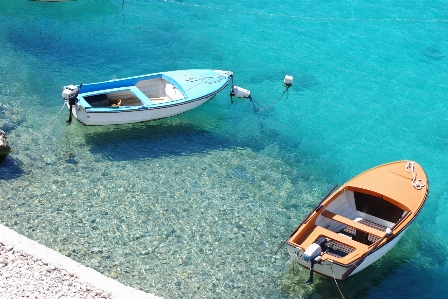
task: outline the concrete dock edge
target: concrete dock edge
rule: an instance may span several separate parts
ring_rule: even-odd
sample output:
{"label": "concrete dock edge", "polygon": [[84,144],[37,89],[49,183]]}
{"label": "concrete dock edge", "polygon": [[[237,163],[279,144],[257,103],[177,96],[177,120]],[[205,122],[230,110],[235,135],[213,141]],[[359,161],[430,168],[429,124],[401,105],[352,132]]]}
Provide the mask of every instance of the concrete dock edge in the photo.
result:
{"label": "concrete dock edge", "polygon": [[0,241],[10,245],[14,247],[14,250],[19,250],[26,254],[39,259],[60,269],[62,269],[77,276],[80,281],[87,283],[99,289],[109,292],[114,299],[160,299],[160,297],[132,288],[104,275],[93,269],[85,266],[65,256],[18,233],[0,224]]}

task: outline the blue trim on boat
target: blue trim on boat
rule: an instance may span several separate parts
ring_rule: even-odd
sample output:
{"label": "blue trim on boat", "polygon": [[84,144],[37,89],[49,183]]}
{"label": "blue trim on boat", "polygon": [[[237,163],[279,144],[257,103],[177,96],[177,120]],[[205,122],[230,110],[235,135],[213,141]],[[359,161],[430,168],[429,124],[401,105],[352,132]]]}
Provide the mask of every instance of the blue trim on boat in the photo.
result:
{"label": "blue trim on boat", "polygon": [[145,105],[143,106],[154,106],[155,104],[139,89],[135,86],[131,86],[133,87],[130,87],[130,91]]}
{"label": "blue trim on boat", "polygon": [[[128,112],[136,112],[165,109],[169,110],[175,107],[179,107],[197,102],[203,102],[212,98],[229,84],[233,76],[232,72],[209,70],[194,69],[193,70],[162,72],[164,73],[150,74],[95,83],[83,84],[79,90],[78,101],[78,110],[81,114],[76,115],[77,119],[80,115],[108,114],[114,115],[115,120],[120,123],[117,113]],[[122,106],[116,107],[107,106],[107,101],[111,99],[116,99],[120,97],[122,100]],[[157,112],[148,114],[148,120],[163,118],[157,116],[164,115]],[[175,108],[178,114],[187,111],[197,106],[193,105],[191,107],[179,108]],[[109,118],[104,118],[104,124],[111,124],[115,122]],[[148,80],[155,80],[154,82],[150,82],[139,84],[137,83]],[[110,94],[123,92],[123,97],[120,95],[113,96]],[[97,118],[94,123],[101,126],[101,121]],[[156,101],[155,99],[160,97],[167,100]],[[167,82],[161,82],[157,79],[162,79]],[[125,106],[127,102],[131,106]]]}

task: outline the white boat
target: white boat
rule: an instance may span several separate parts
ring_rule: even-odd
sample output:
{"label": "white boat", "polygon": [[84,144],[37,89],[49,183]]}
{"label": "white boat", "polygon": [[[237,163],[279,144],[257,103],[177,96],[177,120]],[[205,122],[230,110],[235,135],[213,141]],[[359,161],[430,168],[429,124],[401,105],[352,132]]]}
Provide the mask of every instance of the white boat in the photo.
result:
{"label": "white boat", "polygon": [[84,125],[106,125],[123,124],[147,121],[169,117],[191,110],[208,101],[227,86],[233,77],[233,73],[229,71],[198,69],[164,72],[119,79],[96,83],[76,85],[69,85],[63,88],[62,96],[70,112],[69,124],[72,115]]}
{"label": "white boat", "polygon": [[398,161],[378,166],[360,174],[343,185],[332,194],[333,189],[314,209],[301,223],[286,241],[291,261],[310,269],[310,277],[307,283],[313,283],[313,272],[337,279],[343,280],[361,271],[379,259],[395,246],[422,209],[429,193],[429,183],[425,172],[418,163],[410,161]]}

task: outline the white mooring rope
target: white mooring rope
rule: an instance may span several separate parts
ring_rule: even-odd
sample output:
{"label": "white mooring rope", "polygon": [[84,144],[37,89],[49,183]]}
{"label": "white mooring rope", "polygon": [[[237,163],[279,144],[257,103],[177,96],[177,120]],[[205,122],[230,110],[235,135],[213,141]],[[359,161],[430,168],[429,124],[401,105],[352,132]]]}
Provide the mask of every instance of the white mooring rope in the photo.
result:
{"label": "white mooring rope", "polygon": [[412,161],[408,161],[406,165],[406,171],[409,173],[413,172],[412,173],[413,177],[412,184],[417,190],[420,190],[427,185],[425,181],[421,179],[417,179],[417,175],[415,172],[414,162]]}
{"label": "white mooring rope", "polygon": [[334,275],[333,269],[332,268],[332,264],[330,264],[330,266],[334,280],[339,291],[343,299],[345,299],[345,298],[341,291],[339,287],[336,279]]}

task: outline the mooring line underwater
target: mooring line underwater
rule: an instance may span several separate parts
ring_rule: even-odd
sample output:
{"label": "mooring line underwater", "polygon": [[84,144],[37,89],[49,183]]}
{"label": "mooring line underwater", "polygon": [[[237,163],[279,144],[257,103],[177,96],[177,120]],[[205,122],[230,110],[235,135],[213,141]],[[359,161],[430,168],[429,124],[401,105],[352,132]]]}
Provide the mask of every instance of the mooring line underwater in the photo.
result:
{"label": "mooring line underwater", "polygon": [[14,150],[16,150],[18,149],[24,145],[28,143],[34,138],[36,137],[52,124],[58,117],[63,110],[66,105],[65,106],[65,102],[59,111],[54,117],[51,121],[38,131],[37,132],[33,132],[33,134],[24,140],[23,140],[17,145],[11,148]]}
{"label": "mooring line underwater", "polygon": [[223,11],[234,13],[250,14],[271,17],[280,17],[296,19],[303,19],[317,21],[363,21],[390,22],[410,22],[429,23],[448,22],[448,19],[426,19],[406,18],[408,17],[400,18],[353,18],[331,17],[315,17],[303,15],[297,15],[279,14],[262,12],[241,10],[230,9],[191,3],[186,3],[174,0],[164,0],[164,2],[172,3],[187,6]]}

